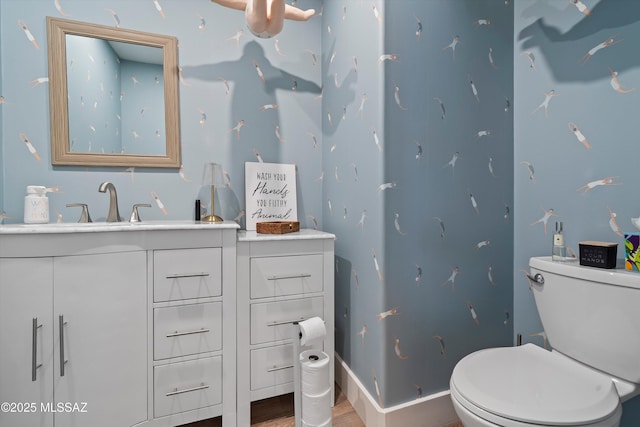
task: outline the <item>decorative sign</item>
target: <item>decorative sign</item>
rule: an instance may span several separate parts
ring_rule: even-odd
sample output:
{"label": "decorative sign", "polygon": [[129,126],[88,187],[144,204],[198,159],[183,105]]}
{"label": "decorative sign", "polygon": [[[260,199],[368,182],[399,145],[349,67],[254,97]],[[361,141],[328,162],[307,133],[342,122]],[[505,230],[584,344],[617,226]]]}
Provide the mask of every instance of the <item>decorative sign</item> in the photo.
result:
{"label": "decorative sign", "polygon": [[246,226],[246,230],[256,230],[256,222],[281,221],[297,221],[297,210],[296,177],[295,165],[285,164],[246,162],[245,168]]}

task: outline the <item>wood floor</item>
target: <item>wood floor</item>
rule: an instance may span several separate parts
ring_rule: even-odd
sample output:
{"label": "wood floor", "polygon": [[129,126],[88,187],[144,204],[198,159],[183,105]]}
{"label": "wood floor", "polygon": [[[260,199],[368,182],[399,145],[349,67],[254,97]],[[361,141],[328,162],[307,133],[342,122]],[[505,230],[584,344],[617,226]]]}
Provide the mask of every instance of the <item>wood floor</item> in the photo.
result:
{"label": "wood floor", "polygon": [[[295,423],[294,412],[293,393],[251,403],[251,427],[294,427]],[[365,426],[345,396],[336,384],[335,390],[336,394],[335,399],[335,404],[332,410],[332,423],[333,427],[365,427]],[[201,421],[185,425],[184,427],[222,427],[221,416],[213,419]]]}

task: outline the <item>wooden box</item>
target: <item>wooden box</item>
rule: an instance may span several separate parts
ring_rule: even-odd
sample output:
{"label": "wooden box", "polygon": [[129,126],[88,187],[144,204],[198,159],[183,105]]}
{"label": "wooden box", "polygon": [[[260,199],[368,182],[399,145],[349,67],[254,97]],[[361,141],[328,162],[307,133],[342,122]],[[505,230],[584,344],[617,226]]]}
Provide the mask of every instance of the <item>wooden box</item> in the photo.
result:
{"label": "wooden box", "polygon": [[300,231],[300,223],[297,221],[273,221],[271,222],[256,222],[256,232],[264,234],[283,234]]}

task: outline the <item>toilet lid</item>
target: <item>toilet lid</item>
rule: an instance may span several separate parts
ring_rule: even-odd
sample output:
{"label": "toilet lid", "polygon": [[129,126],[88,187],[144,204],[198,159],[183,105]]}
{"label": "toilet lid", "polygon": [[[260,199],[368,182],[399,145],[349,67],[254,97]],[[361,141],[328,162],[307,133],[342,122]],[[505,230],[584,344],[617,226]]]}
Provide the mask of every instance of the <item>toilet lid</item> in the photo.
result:
{"label": "toilet lid", "polygon": [[579,425],[597,422],[610,416],[619,406],[619,398],[611,378],[577,363],[565,357],[545,350],[530,343],[520,347],[498,348],[477,351],[463,358],[456,366],[451,378],[452,387],[469,402],[486,411],[504,418],[535,424],[556,425]]}

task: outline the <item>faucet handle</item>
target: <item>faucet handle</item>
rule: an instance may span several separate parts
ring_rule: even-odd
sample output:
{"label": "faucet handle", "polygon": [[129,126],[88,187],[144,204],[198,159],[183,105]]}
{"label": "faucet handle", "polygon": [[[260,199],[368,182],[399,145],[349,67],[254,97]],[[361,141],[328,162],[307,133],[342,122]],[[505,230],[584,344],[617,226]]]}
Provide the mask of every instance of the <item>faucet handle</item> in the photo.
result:
{"label": "faucet handle", "polygon": [[133,207],[129,222],[140,222],[141,220],[138,212],[138,208],[141,207],[152,207],[152,205],[147,203],[143,203],[145,204],[134,204]]}
{"label": "faucet handle", "polygon": [[65,205],[67,206],[65,207],[81,207],[82,209],[81,215],[78,221],[78,223],[89,223],[93,222],[90,216],[87,204],[79,203],[70,203]]}

